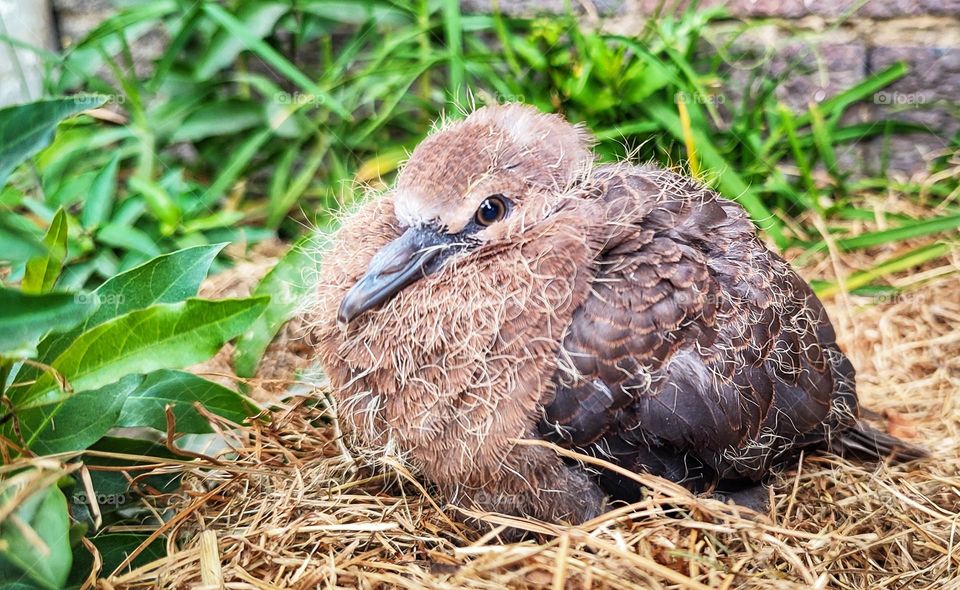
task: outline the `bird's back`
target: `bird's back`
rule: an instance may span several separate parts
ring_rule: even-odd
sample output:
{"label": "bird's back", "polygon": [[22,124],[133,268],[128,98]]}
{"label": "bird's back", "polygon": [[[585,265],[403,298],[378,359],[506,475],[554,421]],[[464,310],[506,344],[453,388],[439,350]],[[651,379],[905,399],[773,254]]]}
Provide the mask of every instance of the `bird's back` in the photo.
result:
{"label": "bird's back", "polygon": [[442,127],[415,149],[392,191],[363,205],[344,222],[325,257],[310,335],[334,392],[341,425],[361,446],[403,457],[454,504],[553,521],[586,522],[603,510],[605,494],[631,500],[639,490],[610,471],[594,474],[543,445],[517,444],[523,437],[540,437],[608,459],[627,469],[665,476],[699,492],[757,481],[798,449],[814,445],[878,456],[902,443],[859,424],[852,366],[836,346],[834,332],[817,297],[786,262],[765,248],[742,208],[692,181],[660,169],[629,165],[595,166],[584,129],[521,104],[481,108],[462,121]]}
{"label": "bird's back", "polygon": [[[818,298],[788,264],[762,244],[742,207],[679,175],[653,168],[619,165],[599,169],[584,186],[584,197],[604,200],[608,217],[594,227],[598,244],[591,294],[574,314],[559,356],[553,398],[546,400],[540,432],[545,438],[602,457],[627,468],[661,475],[699,492],[761,478],[779,461],[808,445],[830,445],[836,435],[858,423],[853,367],[836,345],[834,331]],[[612,473],[603,473],[599,481],[609,494],[628,500],[638,493],[632,483]]]}

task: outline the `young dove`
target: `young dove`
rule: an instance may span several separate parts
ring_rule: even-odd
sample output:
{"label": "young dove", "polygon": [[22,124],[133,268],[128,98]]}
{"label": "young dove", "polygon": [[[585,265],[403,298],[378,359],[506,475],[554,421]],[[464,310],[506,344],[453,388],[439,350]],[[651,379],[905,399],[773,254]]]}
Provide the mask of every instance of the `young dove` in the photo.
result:
{"label": "young dove", "polygon": [[565,459],[547,444],[524,444],[521,439],[542,439],[629,470],[661,476],[697,492],[749,498],[766,476],[807,448],[909,461],[923,452],[860,422],[853,367],[835,343],[835,333],[818,298],[788,264],[764,246],[742,207],[694,181],[655,167],[628,164],[596,165],[587,131],[529,106],[510,104],[480,108],[461,121],[444,124],[415,149],[391,190],[366,202],[344,221],[325,257],[310,337],[336,397],[341,426],[362,446],[402,456],[450,501],[465,507],[551,521],[583,522],[601,513],[609,499],[635,501],[642,492],[634,480],[608,469]]}

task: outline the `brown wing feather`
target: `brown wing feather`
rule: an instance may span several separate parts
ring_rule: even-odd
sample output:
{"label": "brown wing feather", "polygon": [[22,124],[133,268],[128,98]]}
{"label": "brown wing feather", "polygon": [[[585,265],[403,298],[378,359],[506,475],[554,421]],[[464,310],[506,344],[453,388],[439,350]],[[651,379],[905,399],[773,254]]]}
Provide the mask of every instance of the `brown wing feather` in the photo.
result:
{"label": "brown wing feather", "polygon": [[[824,442],[831,432],[854,423],[856,410],[852,368],[836,347],[832,328],[818,299],[786,263],[763,246],[741,207],[692,182],[662,170],[620,166],[598,171],[591,190],[607,203],[608,216],[590,296],[575,313],[560,355],[554,396],[545,408],[540,433],[548,439],[611,459],[626,467],[664,475],[697,490],[709,489],[724,479],[760,479],[776,460],[798,446]],[[621,478],[608,474],[600,479],[610,493],[627,498],[635,493]]]}

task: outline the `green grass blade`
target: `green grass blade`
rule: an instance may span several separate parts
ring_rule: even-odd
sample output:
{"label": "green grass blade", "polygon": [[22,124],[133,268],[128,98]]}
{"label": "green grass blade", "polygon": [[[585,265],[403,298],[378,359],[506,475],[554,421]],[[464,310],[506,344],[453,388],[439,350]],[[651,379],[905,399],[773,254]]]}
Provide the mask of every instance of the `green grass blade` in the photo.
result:
{"label": "green grass blade", "polygon": [[[909,69],[907,65],[902,62],[898,62],[881,71],[870,76],[861,82],[850,88],[820,102],[818,107],[821,113],[833,116],[844,111],[849,105],[873,96],[873,94],[888,86],[908,73]],[[809,112],[797,118],[797,124],[800,128],[810,123],[811,114]]]}
{"label": "green grass blade", "polygon": [[272,47],[252,33],[242,23],[220,6],[216,4],[208,3],[203,6],[204,12],[224,28],[244,42],[248,49],[256,54],[279,73],[302,89],[318,98],[325,106],[345,119],[351,120],[353,115],[328,92],[318,86],[301,71]]}
{"label": "green grass blade", "polygon": [[821,159],[830,175],[841,185],[844,179],[841,176],[830,132],[822,114],[816,104],[811,103],[809,109],[814,142]]}
{"label": "green grass blade", "polygon": [[213,205],[237,180],[251,161],[259,152],[262,146],[269,140],[273,133],[271,129],[265,129],[252,135],[235,150],[229,160],[215,180],[207,189],[201,197],[201,203],[208,207]]}
{"label": "green grass blade", "polygon": [[237,341],[234,356],[234,366],[238,376],[245,377],[253,377],[264,352],[283,325],[300,307],[305,297],[315,288],[318,275],[317,260],[319,253],[312,245],[313,237],[307,236],[294,244],[268,274],[262,279],[253,292],[253,296],[265,295],[270,297],[270,302],[262,315],[255,320],[247,330]]}
{"label": "green grass blade", "polygon": [[120,155],[115,153],[107,165],[98,172],[91,186],[90,193],[81,213],[81,225],[88,231],[97,228],[108,220],[115,199],[117,186],[117,178],[120,159]]}
{"label": "green grass blade", "polygon": [[308,188],[310,184],[316,177],[318,171],[330,147],[330,138],[326,136],[318,138],[306,161],[302,165],[299,172],[287,188],[276,199],[269,202],[267,226],[273,229],[277,229],[285,217]]}
{"label": "green grass blade", "polygon": [[[811,199],[811,204],[819,209],[817,199],[817,188],[814,182],[810,165],[797,139],[796,126],[794,119],[793,114],[785,104],[781,103],[778,106],[778,112],[783,129],[787,137],[795,162],[801,173],[801,177],[803,180]],[[822,215],[822,210],[817,211],[823,216]]]}
{"label": "green grass blade", "polygon": [[[898,272],[907,270],[947,255],[953,248],[950,244],[942,243],[937,243],[914,249],[903,255],[882,262],[866,270],[853,273],[845,279],[844,285],[847,290],[854,290],[865,286],[877,280]],[[818,296],[822,298],[832,297],[841,291],[841,285],[835,281],[821,286],[815,289]]]}
{"label": "green grass blade", "polygon": [[870,232],[837,241],[837,245],[840,249],[845,251],[861,249],[891,243],[928,235],[960,229],[960,214],[959,214],[921,220],[903,224],[897,227],[881,231]]}
{"label": "green grass blade", "polygon": [[26,294],[39,294],[51,291],[63,268],[67,255],[67,246],[69,229],[66,212],[61,208],[54,217],[43,242],[47,249],[45,254],[32,258],[27,263],[21,289]]}
{"label": "green grass blade", "polygon": [[466,90],[465,85],[465,69],[463,51],[463,33],[459,0],[443,0],[443,23],[448,55],[449,71],[449,97],[454,105],[465,105]]}

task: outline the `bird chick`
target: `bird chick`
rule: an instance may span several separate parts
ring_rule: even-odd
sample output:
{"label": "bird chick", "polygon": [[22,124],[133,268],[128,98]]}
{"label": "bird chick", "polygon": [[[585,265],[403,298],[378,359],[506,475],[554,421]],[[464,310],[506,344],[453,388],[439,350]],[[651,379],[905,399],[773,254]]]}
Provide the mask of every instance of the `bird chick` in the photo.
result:
{"label": "bird chick", "polygon": [[853,368],[836,344],[834,331],[818,298],[785,261],[764,246],[742,208],[693,181],[652,166],[596,165],[586,130],[528,106],[511,104],[478,109],[463,120],[444,125],[415,148],[392,190],[365,203],[343,222],[324,260],[311,338],[334,391],[342,427],[365,447],[398,451],[454,504],[552,521],[583,522],[602,512],[607,497],[632,502],[642,493],[633,480],[606,469],[588,469],[543,445],[517,444],[520,439],[543,439],[634,471],[662,476],[697,492],[730,493],[749,488],[806,447],[912,460],[922,453],[859,422]]}

